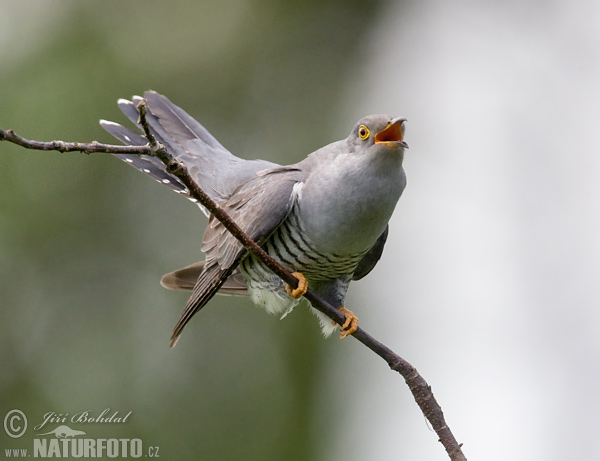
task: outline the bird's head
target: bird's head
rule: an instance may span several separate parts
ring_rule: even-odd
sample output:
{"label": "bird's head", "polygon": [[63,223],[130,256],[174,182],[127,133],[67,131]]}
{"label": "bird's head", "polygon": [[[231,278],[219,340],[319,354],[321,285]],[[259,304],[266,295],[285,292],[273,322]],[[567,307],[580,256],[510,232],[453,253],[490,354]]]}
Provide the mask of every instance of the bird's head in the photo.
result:
{"label": "bird's head", "polygon": [[394,118],[387,115],[370,115],[359,120],[348,137],[347,141],[354,150],[381,152],[381,153],[397,151],[401,154],[409,147],[404,140],[405,126],[406,119],[399,117]]}

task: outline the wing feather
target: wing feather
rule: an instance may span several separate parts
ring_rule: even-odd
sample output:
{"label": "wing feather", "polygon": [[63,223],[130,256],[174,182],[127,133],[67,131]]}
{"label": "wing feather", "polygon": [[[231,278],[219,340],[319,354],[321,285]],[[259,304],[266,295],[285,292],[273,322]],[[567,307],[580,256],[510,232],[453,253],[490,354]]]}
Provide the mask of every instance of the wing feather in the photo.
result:
{"label": "wing feather", "polygon": [[366,253],[360,261],[353,275],[353,280],[360,280],[371,272],[381,257],[388,235],[389,229],[389,224],[383,233],[377,240],[373,247]]}
{"label": "wing feather", "polygon": [[[304,180],[304,174],[298,169],[291,167],[287,169],[279,168],[271,174],[258,176],[248,181],[238,188],[230,199],[222,207],[248,236],[261,245],[289,214],[296,199],[294,186]],[[195,285],[182,315],[174,330],[171,340],[171,346],[175,345],[183,329],[193,315],[201,309],[219,290],[236,269],[241,260],[246,256],[247,251],[239,241],[218,221],[213,218],[205,232],[203,249],[207,257],[204,267]]]}

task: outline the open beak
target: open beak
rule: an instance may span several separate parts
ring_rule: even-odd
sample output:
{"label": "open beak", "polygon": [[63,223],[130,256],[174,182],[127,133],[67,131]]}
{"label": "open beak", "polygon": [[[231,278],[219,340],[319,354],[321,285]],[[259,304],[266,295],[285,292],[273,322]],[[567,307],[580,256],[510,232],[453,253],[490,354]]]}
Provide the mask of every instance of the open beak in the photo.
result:
{"label": "open beak", "polygon": [[383,143],[391,147],[402,147],[406,149],[409,147],[403,139],[406,119],[398,117],[389,122],[385,129],[375,135],[374,140],[375,143]]}

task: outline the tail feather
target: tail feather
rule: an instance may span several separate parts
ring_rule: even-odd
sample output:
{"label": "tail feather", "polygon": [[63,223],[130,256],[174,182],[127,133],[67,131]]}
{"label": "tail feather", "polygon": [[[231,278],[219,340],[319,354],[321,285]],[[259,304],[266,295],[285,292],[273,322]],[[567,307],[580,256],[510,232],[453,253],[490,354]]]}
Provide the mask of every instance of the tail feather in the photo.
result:
{"label": "tail feather", "polygon": [[[153,91],[147,91],[144,95],[148,105],[151,109],[151,113],[158,121],[167,136],[177,141],[188,141],[198,139],[211,148],[221,150],[223,154],[227,154],[233,158],[236,158],[224,148],[211,133],[186,112],[172,103],[164,96]],[[186,148],[186,144],[181,144],[181,148]]]}
{"label": "tail feather", "polygon": [[[144,96],[147,108],[146,118],[151,132],[157,139],[161,143],[176,156],[187,155],[199,158],[204,154],[203,149],[191,151],[188,142],[193,141],[200,141],[204,148],[209,147],[219,151],[218,156],[222,159],[226,157],[230,161],[242,161],[227,150],[198,122],[180,108],[175,105],[163,95],[153,91],[145,91]],[[131,101],[124,99],[119,99],[118,104],[120,109],[126,117],[140,129],[138,105],[142,99],[140,96],[134,96]]]}
{"label": "tail feather", "polygon": [[170,342],[171,348],[175,346],[180,336],[183,329],[190,320],[219,290],[228,278],[232,275],[236,268],[238,261],[230,267],[223,268],[216,263],[205,266],[197,281],[192,294],[188,301],[185,309],[175,327]]}
{"label": "tail feather", "polygon": [[[162,144],[170,151],[175,154],[181,154],[181,146],[179,146],[175,139],[163,130],[159,121],[155,115],[152,105],[147,101],[147,109],[146,118],[150,131],[157,141]],[[143,129],[139,123],[139,115],[138,104],[144,99],[139,96],[134,96],[131,101],[124,99],[118,99],[118,105],[123,114],[134,124],[141,130]],[[144,139],[143,144],[148,143],[144,136],[141,137]],[[146,92],[147,95],[155,92]]]}
{"label": "tail feather", "polygon": [[[187,188],[180,182],[178,178],[168,173],[165,168],[163,163],[155,157],[145,155],[127,154],[113,154],[117,157],[141,171],[149,175],[161,184],[165,184],[175,191],[182,194],[188,194]],[[116,123],[108,121],[101,120],[100,124],[106,131],[126,145],[145,145],[147,142],[146,138]],[[196,200],[189,198],[193,201]]]}
{"label": "tail feather", "polygon": [[133,96],[131,101],[126,99],[122,98],[117,101],[119,107],[122,112],[130,121],[141,129],[141,125],[139,123],[139,111],[137,107],[139,103],[143,98],[140,96]]}
{"label": "tail feather", "polygon": [[[232,154],[217,141],[205,128],[182,109],[175,105],[164,96],[152,91],[144,92],[147,110],[146,117],[151,133],[177,160],[185,164],[191,177],[214,201],[221,202],[226,201],[236,188],[256,175],[257,171],[278,167],[274,163],[262,160],[244,160]],[[124,160],[180,193],[188,192],[177,179],[165,171],[165,167],[157,160],[152,162],[156,168],[147,167],[147,163],[137,161],[135,156],[116,155]],[[116,138],[128,145],[142,145],[147,143],[144,137],[115,123],[102,121],[101,125]],[[118,104],[123,114],[140,130],[138,104],[143,99],[139,96],[134,96],[131,101],[119,99]],[[138,158],[148,159],[142,156]]]}
{"label": "tail feather", "polygon": [[146,138],[139,133],[133,131],[117,123],[109,121],[104,120],[100,120],[100,123],[103,128],[113,136],[126,145],[133,145],[142,146],[147,144]]}

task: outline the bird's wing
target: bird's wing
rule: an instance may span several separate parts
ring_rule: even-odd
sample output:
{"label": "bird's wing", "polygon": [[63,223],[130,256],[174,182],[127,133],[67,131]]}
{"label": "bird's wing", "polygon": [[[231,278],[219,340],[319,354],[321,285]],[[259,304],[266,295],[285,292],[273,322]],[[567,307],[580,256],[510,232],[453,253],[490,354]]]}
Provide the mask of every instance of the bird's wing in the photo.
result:
{"label": "bird's wing", "polygon": [[353,280],[360,280],[371,272],[381,257],[388,235],[389,229],[389,224],[376,242],[360,261],[353,275]]}
{"label": "bird's wing", "polygon": [[[282,167],[262,172],[236,189],[230,199],[222,205],[223,210],[231,217],[246,234],[260,245],[281,223],[289,214],[300,190],[299,184],[303,183],[305,173],[294,167]],[[171,340],[171,346],[175,345],[183,329],[192,316],[206,304],[217,292],[229,277],[233,275],[239,263],[248,252],[239,241],[229,233],[219,221],[212,216],[204,235],[202,250],[208,256],[181,317],[174,330]]]}
{"label": "bird's wing", "polygon": [[[233,155],[225,148],[196,120],[164,96],[153,91],[148,91],[143,95],[146,101],[147,113],[146,117],[150,130],[154,136],[177,160],[182,162],[187,166],[189,174],[202,189],[215,201],[220,202],[227,199],[236,188],[255,175],[257,171],[279,166],[273,163],[262,160],[247,161]],[[180,193],[188,195],[187,189],[176,177],[166,171],[162,162],[155,158],[146,155],[116,154],[116,156]],[[148,141],[140,134],[113,122],[101,120],[100,125],[112,135],[127,145],[145,145]],[[118,104],[122,112],[141,130],[138,120],[139,114],[137,107],[142,98],[136,95],[132,100],[119,99]]]}

